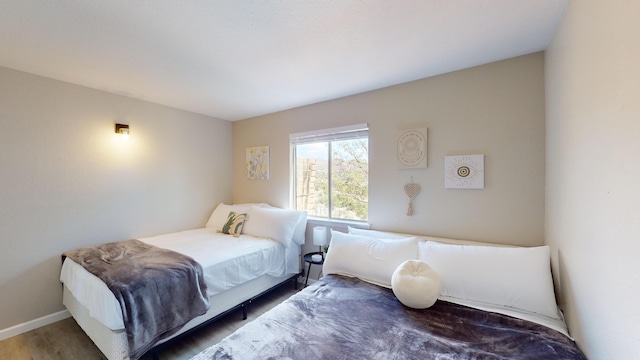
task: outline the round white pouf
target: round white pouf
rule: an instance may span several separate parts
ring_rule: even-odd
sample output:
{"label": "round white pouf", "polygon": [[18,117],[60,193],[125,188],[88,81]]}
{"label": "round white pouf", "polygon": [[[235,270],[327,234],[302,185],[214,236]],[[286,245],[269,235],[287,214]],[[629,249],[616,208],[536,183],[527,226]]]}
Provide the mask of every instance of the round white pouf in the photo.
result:
{"label": "round white pouf", "polygon": [[437,273],[425,262],[418,260],[408,260],[399,265],[392,275],[391,283],[393,292],[399,301],[404,305],[411,308],[420,309],[424,309],[433,305],[440,294],[441,288],[441,282]]}

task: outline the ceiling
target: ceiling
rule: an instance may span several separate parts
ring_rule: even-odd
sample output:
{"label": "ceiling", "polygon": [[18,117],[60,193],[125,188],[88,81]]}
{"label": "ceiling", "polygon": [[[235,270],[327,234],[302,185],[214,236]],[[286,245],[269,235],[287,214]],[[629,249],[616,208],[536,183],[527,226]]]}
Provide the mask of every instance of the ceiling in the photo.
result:
{"label": "ceiling", "polygon": [[232,121],[238,120],[359,93],[530,53],[545,50],[570,0],[234,0],[0,0],[0,65],[5,67]]}

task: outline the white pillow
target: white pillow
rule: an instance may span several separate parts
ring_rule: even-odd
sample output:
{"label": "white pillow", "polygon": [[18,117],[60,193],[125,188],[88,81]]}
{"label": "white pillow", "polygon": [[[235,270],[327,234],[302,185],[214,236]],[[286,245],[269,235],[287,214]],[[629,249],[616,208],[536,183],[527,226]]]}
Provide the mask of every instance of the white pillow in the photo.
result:
{"label": "white pillow", "polygon": [[259,237],[263,237],[270,238],[279,242],[288,247],[291,243],[294,234],[303,212],[273,208],[266,208],[258,206],[252,206],[248,212],[248,216],[243,229],[243,233]]}
{"label": "white pillow", "polygon": [[[307,211],[297,211],[300,216],[298,223],[295,228],[293,236],[293,241],[299,245],[303,245],[306,241],[307,214]],[[256,205],[263,208],[280,209],[282,208],[275,207],[267,203],[261,203]]]}
{"label": "white pillow", "polygon": [[394,294],[402,304],[408,307],[418,309],[424,309],[432,306],[438,298],[441,288],[441,282],[437,273],[427,264],[420,260],[407,260],[398,267],[393,274],[391,283]]}
{"label": "white pillow", "polygon": [[218,231],[222,229],[223,225],[226,223],[228,216],[230,212],[243,213],[247,213],[251,208],[253,204],[248,203],[246,204],[242,204],[228,205],[224,203],[220,203],[214,210],[205,226],[207,228],[212,228]]}
{"label": "white pillow", "polygon": [[455,245],[428,241],[420,244],[420,258],[438,273],[442,282],[441,299],[456,302],[463,301],[475,305],[484,305],[495,306],[542,315],[551,318],[559,318],[550,268],[550,250],[548,246],[533,247],[529,248],[521,247],[508,248],[504,247]]}
{"label": "white pillow", "polygon": [[355,277],[368,282],[385,287],[391,288],[391,277],[398,266],[406,260],[417,259],[418,255],[418,238],[390,239],[378,239],[371,237],[347,234],[331,230],[332,237],[323,267],[323,274],[338,274]]}
{"label": "white pillow", "polygon": [[299,219],[297,224],[294,230],[293,236],[293,240],[296,244],[301,245],[305,244],[306,239],[305,234],[306,236],[307,218],[307,211],[296,211],[299,215]]}
{"label": "white pillow", "polygon": [[348,225],[348,233],[354,235],[368,236],[370,237],[384,239],[400,239],[407,238],[409,237],[396,234],[388,233],[380,231],[363,229],[354,228]]}

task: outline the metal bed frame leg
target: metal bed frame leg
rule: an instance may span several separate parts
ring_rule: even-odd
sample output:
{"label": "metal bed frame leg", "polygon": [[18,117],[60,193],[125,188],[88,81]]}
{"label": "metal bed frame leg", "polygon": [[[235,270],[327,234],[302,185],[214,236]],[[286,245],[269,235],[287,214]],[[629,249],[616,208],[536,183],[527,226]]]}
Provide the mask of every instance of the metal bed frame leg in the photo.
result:
{"label": "metal bed frame leg", "polygon": [[248,302],[246,302],[242,304],[243,316],[243,320],[246,320],[248,316]]}
{"label": "metal bed frame leg", "polygon": [[312,264],[313,263],[309,262],[306,274],[305,284],[304,286],[306,289],[307,285],[310,271],[310,268]]}

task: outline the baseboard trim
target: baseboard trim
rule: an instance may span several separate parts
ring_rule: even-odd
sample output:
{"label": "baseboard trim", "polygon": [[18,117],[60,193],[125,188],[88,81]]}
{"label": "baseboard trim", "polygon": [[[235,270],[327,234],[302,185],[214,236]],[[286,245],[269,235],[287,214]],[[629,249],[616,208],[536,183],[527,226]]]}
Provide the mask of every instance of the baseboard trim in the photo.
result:
{"label": "baseboard trim", "polygon": [[44,316],[40,318],[36,319],[23,323],[4,329],[0,330],[0,341],[7,339],[11,337],[19,335],[38,328],[44,326],[48,325],[61,320],[71,317],[71,315],[68,310],[64,310],[59,312]]}

